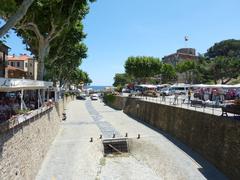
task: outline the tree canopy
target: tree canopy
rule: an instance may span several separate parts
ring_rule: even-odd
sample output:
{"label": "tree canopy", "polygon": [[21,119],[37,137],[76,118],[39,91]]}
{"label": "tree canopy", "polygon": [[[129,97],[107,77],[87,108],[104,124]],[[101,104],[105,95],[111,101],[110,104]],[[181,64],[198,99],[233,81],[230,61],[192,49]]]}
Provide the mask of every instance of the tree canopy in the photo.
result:
{"label": "tree canopy", "polygon": [[214,58],[218,56],[231,57],[236,57],[240,58],[240,40],[230,39],[229,40],[225,40],[218,43],[216,43],[211,47],[208,49],[206,55],[205,53],[205,57],[210,58]]}
{"label": "tree canopy", "polygon": [[[48,73],[47,77],[51,77],[53,81],[60,81],[62,85],[68,82],[73,82],[75,77],[79,80],[76,81],[80,82],[79,79],[79,74],[81,74],[78,67],[81,65],[83,59],[87,57],[87,48],[85,44],[78,42],[85,36],[82,32],[82,26],[83,25],[79,24],[75,26],[73,26],[73,28],[61,36],[60,36],[53,41],[53,44],[50,51],[46,61],[46,69]],[[64,42],[62,42],[62,38],[65,38]],[[81,77],[85,76],[82,73]]]}
{"label": "tree canopy", "polygon": [[12,28],[22,19],[27,12],[28,8],[30,7],[34,0],[1,0],[0,13],[0,18],[4,19],[7,22],[1,27],[0,28],[0,37],[2,37]]}
{"label": "tree canopy", "polygon": [[170,64],[166,64],[164,63],[161,68],[161,79],[162,83],[168,83],[174,81],[176,78],[176,71],[174,67]]}
{"label": "tree canopy", "polygon": [[122,87],[131,82],[131,78],[128,74],[124,73],[119,73],[115,74],[113,86],[115,87],[120,86]]}
{"label": "tree canopy", "polygon": [[136,78],[140,78],[144,79],[145,78],[152,77],[155,75],[159,74],[161,70],[161,63],[159,58],[150,57],[144,56],[139,56],[135,57],[129,57],[125,63],[125,72],[130,75],[134,76]]}
{"label": "tree canopy", "polygon": [[[74,0],[39,0],[34,2],[27,12],[23,19],[15,26],[16,30],[19,36],[23,37],[24,41],[28,46],[31,52],[38,58],[39,64],[38,79],[42,79],[44,74],[44,62],[50,51],[54,40],[59,37],[61,37],[61,41],[64,42],[66,38],[65,38],[64,34],[70,30],[77,24],[81,23],[82,20],[88,12],[89,8],[88,2],[94,2],[91,0],[80,0],[82,1]],[[65,46],[65,43],[60,44]],[[78,40],[81,41],[81,38]]]}
{"label": "tree canopy", "polygon": [[196,68],[196,61],[190,60],[184,60],[182,61],[176,65],[176,71],[180,73],[185,74],[185,82],[188,83],[192,83],[194,80],[194,75]]}
{"label": "tree canopy", "polygon": [[239,76],[240,68],[240,60],[236,58],[232,57],[217,56],[211,60],[207,60],[208,70],[208,74],[215,84],[220,80],[222,84],[226,84],[227,83],[234,78],[236,78]]}

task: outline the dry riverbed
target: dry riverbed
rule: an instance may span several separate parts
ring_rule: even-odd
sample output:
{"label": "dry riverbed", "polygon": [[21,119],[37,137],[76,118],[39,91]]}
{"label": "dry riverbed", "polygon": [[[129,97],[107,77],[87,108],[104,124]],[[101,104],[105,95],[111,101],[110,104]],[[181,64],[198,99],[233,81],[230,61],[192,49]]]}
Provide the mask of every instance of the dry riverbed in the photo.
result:
{"label": "dry riverbed", "polygon": [[[179,142],[170,138],[166,134],[156,131],[129,117],[122,112],[111,109],[99,101],[88,101],[74,101],[69,104],[67,110],[67,121],[62,123],[59,133],[52,145],[44,161],[36,179],[41,180],[51,179],[62,180],[82,180],[90,179],[94,180],[98,179],[105,180],[142,180],[149,179],[153,180],[166,179],[226,179],[218,170],[216,170],[213,166]],[[101,141],[98,136],[103,133],[103,137],[107,137],[114,133],[119,137],[124,136],[127,131],[129,138],[129,144],[130,152],[126,154],[104,156]],[[141,134],[141,138],[137,139],[137,134]],[[91,137],[93,137],[93,142],[89,142]]]}

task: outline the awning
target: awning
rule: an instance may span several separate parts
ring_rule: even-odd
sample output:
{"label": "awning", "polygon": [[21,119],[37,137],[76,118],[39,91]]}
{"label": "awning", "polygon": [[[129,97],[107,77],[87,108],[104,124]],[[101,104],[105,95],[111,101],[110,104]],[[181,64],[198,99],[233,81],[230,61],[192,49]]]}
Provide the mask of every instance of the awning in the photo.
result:
{"label": "awning", "polygon": [[20,79],[4,78],[0,78],[0,92],[7,92],[23,90],[28,90],[43,89],[47,89],[52,87],[53,86],[53,82],[41,81],[32,80],[24,79]]}
{"label": "awning", "polygon": [[219,84],[212,85],[204,84],[194,84],[196,85],[191,85],[191,87],[204,88],[240,88],[240,84],[235,85],[231,85]]}
{"label": "awning", "polygon": [[157,88],[157,86],[156,85],[146,84],[140,84],[142,85],[137,85],[140,87],[152,89]]}

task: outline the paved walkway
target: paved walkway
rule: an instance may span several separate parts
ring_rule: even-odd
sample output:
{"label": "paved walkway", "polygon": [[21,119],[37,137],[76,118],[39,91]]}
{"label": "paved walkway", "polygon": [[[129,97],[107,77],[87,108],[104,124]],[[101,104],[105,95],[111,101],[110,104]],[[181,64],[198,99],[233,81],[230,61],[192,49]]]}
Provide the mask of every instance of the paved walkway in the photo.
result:
{"label": "paved walkway", "polygon": [[120,133],[108,122],[105,120],[93,106],[91,101],[89,100],[87,100],[85,104],[86,105],[86,109],[87,109],[92,118],[95,122],[98,127],[102,133],[103,138],[112,138],[114,133],[116,136],[117,137],[121,137]]}
{"label": "paved walkway", "polygon": [[[126,115],[121,111],[117,111],[110,108],[97,101],[92,101],[76,101],[69,103],[67,111],[67,121],[62,123],[59,133],[52,145],[44,161],[36,179],[39,180],[82,180],[93,180],[97,179],[110,180],[116,179],[123,180],[170,179],[225,179],[223,175],[207,162],[179,142],[173,140],[163,133],[159,133],[132,119]],[[118,132],[119,136],[127,132],[131,138],[129,142],[130,150],[130,154],[119,156],[113,156],[103,157],[101,141],[98,138],[101,133],[107,137],[113,132]],[[140,132],[142,138],[138,139],[136,138]],[[94,142],[89,142],[91,136],[94,138]]]}

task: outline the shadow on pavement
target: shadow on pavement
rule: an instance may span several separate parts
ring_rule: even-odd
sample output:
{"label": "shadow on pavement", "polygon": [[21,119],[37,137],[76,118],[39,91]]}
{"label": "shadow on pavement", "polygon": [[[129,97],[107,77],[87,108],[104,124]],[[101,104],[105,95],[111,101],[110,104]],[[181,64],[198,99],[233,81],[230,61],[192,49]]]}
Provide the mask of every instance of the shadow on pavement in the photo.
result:
{"label": "shadow on pavement", "polygon": [[199,164],[202,168],[199,168],[199,170],[203,175],[206,179],[215,180],[224,180],[228,179],[227,177],[209,162],[202,157],[201,156],[201,155],[194,151],[190,148],[178,140],[170,136],[170,135],[163,131],[156,128],[151,125],[150,125],[145,122],[138,119],[132,117],[126,114],[129,117],[137,121],[162,135],[166,138],[183,151],[187,154]]}

